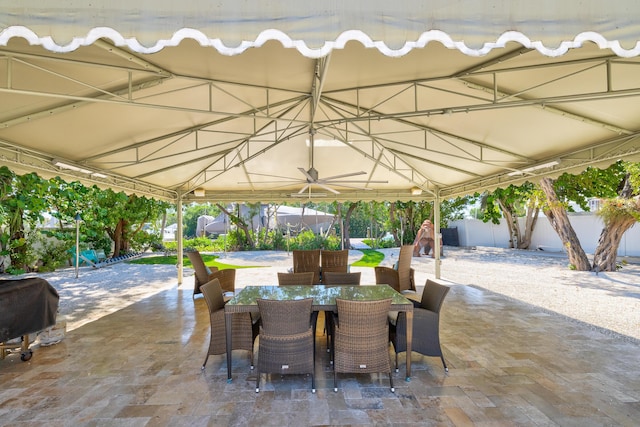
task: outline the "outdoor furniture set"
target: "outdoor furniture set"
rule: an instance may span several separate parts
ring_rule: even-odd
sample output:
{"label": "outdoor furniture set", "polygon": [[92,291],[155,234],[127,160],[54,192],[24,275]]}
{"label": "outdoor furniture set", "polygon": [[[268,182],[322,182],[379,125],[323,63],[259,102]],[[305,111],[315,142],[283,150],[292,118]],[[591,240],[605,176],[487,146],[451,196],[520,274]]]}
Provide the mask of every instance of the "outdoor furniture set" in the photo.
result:
{"label": "outdoor furniture set", "polygon": [[[440,357],[444,367],[448,371],[440,345],[439,332],[439,312],[449,287],[427,279],[420,301],[406,298],[406,292],[415,290],[410,263],[413,247],[408,245],[402,248],[397,265],[393,268],[376,267],[376,285],[360,285],[360,272],[350,273],[340,265],[339,272],[324,269],[323,284],[314,284],[316,271],[278,273],[278,286],[247,286],[226,302],[223,293],[233,291],[233,287],[223,287],[219,277],[212,277],[216,272],[207,273],[209,280],[203,285],[195,284],[194,295],[199,292],[203,293],[210,315],[210,344],[202,369],[206,366],[209,355],[227,354],[227,382],[232,382],[232,350],[248,350],[253,370],[254,341],[258,337],[258,352],[256,392],[260,390],[260,382],[262,373],[307,374],[311,376],[311,392],[315,392],[315,327],[319,311],[325,312],[328,347],[334,374],[334,390],[337,391],[337,376],[342,373],[365,373],[388,372],[391,391],[395,392],[388,349],[390,342],[395,349],[395,369],[398,373],[398,353],[406,352],[406,380],[411,377],[411,350],[427,356]],[[306,265],[315,265],[316,251],[301,251],[298,266],[310,260]],[[189,252],[189,257],[195,269],[203,271],[204,262],[197,252]],[[390,283],[379,283],[381,277]]]}

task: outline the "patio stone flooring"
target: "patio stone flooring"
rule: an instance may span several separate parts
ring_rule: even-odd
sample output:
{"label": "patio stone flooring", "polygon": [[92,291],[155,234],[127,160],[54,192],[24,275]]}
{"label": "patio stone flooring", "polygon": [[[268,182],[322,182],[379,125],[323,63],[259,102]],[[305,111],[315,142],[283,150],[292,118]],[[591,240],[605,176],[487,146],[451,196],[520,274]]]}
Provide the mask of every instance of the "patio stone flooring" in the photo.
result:
{"label": "patio stone flooring", "polygon": [[316,393],[312,395],[308,376],[263,376],[260,393],[255,393],[255,373],[249,369],[248,352],[234,351],[233,382],[226,382],[226,356],[211,356],[205,370],[200,370],[208,344],[209,324],[205,301],[200,297],[192,300],[192,289],[186,285],[166,290],[69,332],[60,344],[35,349],[31,361],[21,362],[19,352],[0,361],[0,425],[27,426],[360,426],[640,426],[640,347],[637,342],[602,333],[599,329],[472,286],[454,285],[444,304],[441,321],[441,341],[450,372],[445,373],[439,359],[412,354],[412,379],[406,382],[402,356],[399,374],[394,372],[395,393],[390,392],[387,374],[360,375],[340,374],[338,392],[333,392],[333,378],[321,326],[317,331]]}

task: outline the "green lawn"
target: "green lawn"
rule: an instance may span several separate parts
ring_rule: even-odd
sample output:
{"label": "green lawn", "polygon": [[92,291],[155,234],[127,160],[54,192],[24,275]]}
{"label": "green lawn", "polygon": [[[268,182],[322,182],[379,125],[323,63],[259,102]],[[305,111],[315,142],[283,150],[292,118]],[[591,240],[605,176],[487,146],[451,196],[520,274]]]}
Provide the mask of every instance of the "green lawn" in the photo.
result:
{"label": "green lawn", "polygon": [[[351,265],[361,267],[376,267],[384,258],[384,254],[376,250],[370,249],[362,249],[363,257]],[[128,261],[134,264],[152,265],[156,264],[177,265],[177,256],[173,255],[165,256],[160,255],[156,256],[150,256]],[[240,266],[220,263],[215,260],[220,256],[214,255],[201,254],[206,266],[212,267],[216,267],[221,270],[226,269],[257,268],[260,266]],[[183,262],[185,267],[192,267],[190,261],[185,256]]]}
{"label": "green lawn", "polygon": [[[176,265],[178,261],[176,255],[170,255],[168,256],[150,256],[136,259],[129,262],[135,264],[152,265],[157,264]],[[226,269],[254,268],[258,268],[258,266],[240,266],[220,263],[215,260],[220,256],[214,255],[201,254],[202,257],[205,264],[210,267],[216,267],[221,270]],[[183,257],[183,265],[186,267],[192,267],[192,265],[187,257]]]}
{"label": "green lawn", "polygon": [[361,252],[363,252],[363,257],[356,262],[352,264],[353,266],[364,267],[374,267],[378,266],[380,262],[384,259],[384,254],[376,250],[370,249],[362,249]]}

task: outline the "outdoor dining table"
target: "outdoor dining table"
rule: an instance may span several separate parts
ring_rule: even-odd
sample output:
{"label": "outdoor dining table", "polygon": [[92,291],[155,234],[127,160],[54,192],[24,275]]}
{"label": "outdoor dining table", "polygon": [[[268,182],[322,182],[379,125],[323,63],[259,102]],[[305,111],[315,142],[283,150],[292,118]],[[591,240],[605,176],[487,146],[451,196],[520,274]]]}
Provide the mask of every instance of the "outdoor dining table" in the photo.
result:
{"label": "outdoor dining table", "polygon": [[406,379],[410,381],[411,369],[411,351],[413,330],[413,303],[391,287],[385,284],[377,285],[348,285],[328,286],[324,285],[302,286],[248,286],[244,288],[235,296],[225,304],[225,318],[228,382],[232,382],[232,317],[234,313],[249,312],[259,312],[257,299],[293,300],[308,298],[313,298],[312,308],[314,311],[337,312],[336,298],[352,300],[367,301],[382,299],[391,297],[391,311],[406,311],[407,323]]}

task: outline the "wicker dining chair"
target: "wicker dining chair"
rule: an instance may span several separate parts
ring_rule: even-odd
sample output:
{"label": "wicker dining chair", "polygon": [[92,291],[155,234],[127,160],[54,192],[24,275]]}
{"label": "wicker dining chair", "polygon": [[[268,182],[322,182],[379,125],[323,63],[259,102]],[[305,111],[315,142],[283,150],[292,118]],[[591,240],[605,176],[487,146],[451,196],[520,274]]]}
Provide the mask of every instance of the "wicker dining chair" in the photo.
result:
{"label": "wicker dining chair", "polygon": [[[425,356],[440,357],[446,373],[448,368],[445,362],[440,343],[439,330],[440,311],[446,296],[450,289],[449,287],[427,279],[420,303],[414,300],[413,323],[412,350]],[[395,365],[396,373],[398,370],[398,353],[406,352],[406,334],[407,326],[405,312],[398,312],[396,319],[390,319],[390,341],[392,342],[395,352]]]}
{"label": "wicker dining chair", "polygon": [[282,272],[278,272],[277,274],[279,286],[296,285],[313,285],[314,276],[314,272],[288,273]]}
{"label": "wicker dining chair", "polygon": [[324,275],[328,272],[340,272],[345,273],[349,271],[349,264],[348,260],[349,256],[349,250],[345,249],[346,250],[322,250],[320,255],[321,275],[321,280],[324,284]]}
{"label": "wicker dining chair", "polygon": [[223,292],[235,292],[235,285],[236,269],[230,269],[220,270],[216,267],[209,267],[205,265],[201,255],[198,251],[189,251],[184,253],[186,253],[194,269],[194,288],[193,297],[197,294],[201,293],[200,287],[206,283],[214,279],[218,279]]}
{"label": "wicker dining chair", "polygon": [[261,317],[261,323],[258,343],[258,364],[256,386],[256,393],[259,392],[261,373],[298,374],[309,374],[311,378],[312,393],[316,392],[314,379],[315,359],[315,323],[317,319],[317,312],[312,311],[312,298],[297,300],[273,300],[261,299],[257,300]]}
{"label": "wicker dining chair", "polygon": [[308,272],[314,272],[314,278],[313,283],[315,284],[320,283],[320,251],[319,249],[312,250],[292,250],[293,258],[293,273]]}
{"label": "wicker dining chair", "polygon": [[389,337],[388,314],[391,303],[391,298],[372,301],[364,301],[348,300],[336,298],[338,316],[335,319],[333,347],[334,389],[337,393],[337,373],[366,373],[389,372],[391,392],[395,392],[393,384],[389,351]]}
{"label": "wicker dining chair", "polygon": [[[328,286],[343,285],[360,285],[361,272],[333,272],[329,272],[323,273],[322,277],[323,279],[323,284]],[[329,313],[325,312],[325,330],[327,341],[327,350],[330,351],[333,332],[333,316]],[[331,357],[331,363],[334,361]]]}
{"label": "wicker dining chair", "polygon": [[[214,279],[200,287],[207,305],[210,319],[210,342],[206,357],[201,369],[204,369],[210,355],[215,355],[226,354],[226,339],[224,301],[222,290],[218,279]],[[232,350],[244,350],[249,351],[251,364],[251,369],[253,369],[253,351],[255,338],[258,336],[258,324],[252,321],[250,313],[234,313],[232,317]]]}
{"label": "wicker dining chair", "polygon": [[403,245],[400,249],[397,265],[393,268],[389,267],[374,267],[376,284],[387,284],[394,288],[397,292],[416,291],[414,275],[415,277],[415,272],[411,265],[413,254],[413,245]]}
{"label": "wicker dining chair", "polygon": [[361,278],[361,272],[327,272],[322,274],[323,280],[323,284],[328,286],[337,285],[359,285]]}

